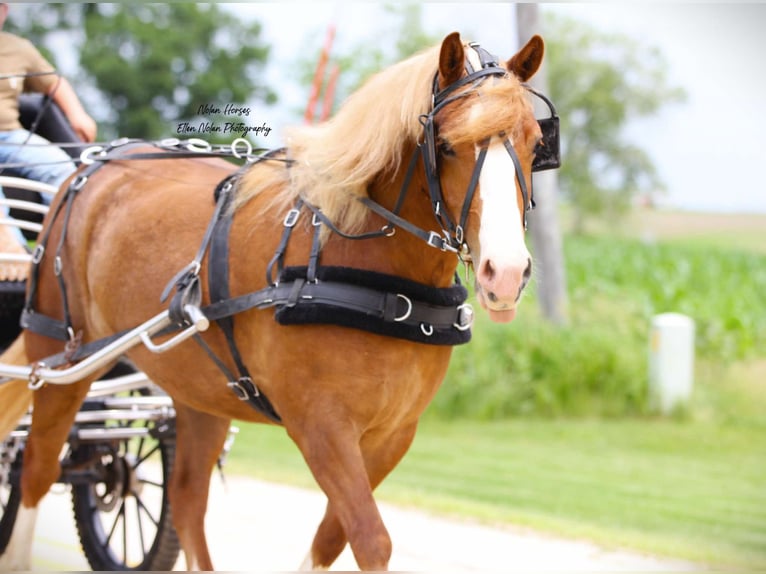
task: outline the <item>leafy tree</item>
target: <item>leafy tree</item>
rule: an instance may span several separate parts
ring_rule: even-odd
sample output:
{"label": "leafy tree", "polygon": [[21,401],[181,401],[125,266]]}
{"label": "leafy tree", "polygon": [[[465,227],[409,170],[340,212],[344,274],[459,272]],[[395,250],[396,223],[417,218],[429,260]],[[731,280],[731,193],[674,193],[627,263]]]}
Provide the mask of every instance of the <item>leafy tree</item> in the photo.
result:
{"label": "leafy tree", "polygon": [[665,104],[685,100],[684,90],[669,84],[666,62],[657,48],[649,47],[623,35],[602,33],[586,24],[569,18],[562,18],[546,12],[544,18],[548,59],[548,77],[551,98],[555,103],[561,117],[563,164],[559,174],[560,189],[573,205],[575,231],[583,232],[587,217],[605,216],[614,221],[629,209],[634,198],[641,194],[652,194],[665,189],[647,152],[627,139],[623,129],[630,120],[655,114]]}
{"label": "leafy tree", "polygon": [[[41,45],[50,47],[52,37],[66,29],[79,57],[82,73],[76,84],[86,100],[98,99],[86,88],[92,86],[105,106],[93,106],[93,113],[106,135],[151,138],[173,136],[179,123],[202,115],[215,120],[209,113],[198,114],[198,108],[207,104],[222,108],[229,103],[240,105],[256,100],[272,103],[277,97],[259,78],[270,51],[260,40],[261,24],[244,22],[214,4],[180,3],[126,3],[98,4],[43,4],[35,6],[33,14],[18,14],[17,31]],[[12,16],[21,11],[21,7],[15,7]],[[230,134],[222,138],[230,140],[237,134]]]}

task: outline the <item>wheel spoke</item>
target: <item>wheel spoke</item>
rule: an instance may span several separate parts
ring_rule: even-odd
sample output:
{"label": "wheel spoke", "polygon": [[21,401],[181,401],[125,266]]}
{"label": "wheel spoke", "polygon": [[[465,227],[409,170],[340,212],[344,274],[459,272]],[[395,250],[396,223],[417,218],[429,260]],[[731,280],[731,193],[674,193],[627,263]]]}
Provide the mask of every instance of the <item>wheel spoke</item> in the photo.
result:
{"label": "wheel spoke", "polygon": [[[124,502],[124,498],[121,503],[120,508],[114,518],[113,523],[105,540],[104,546],[107,547],[109,546],[112,538],[116,530],[118,522],[120,521],[121,516],[123,516],[125,500]],[[94,507],[93,510],[95,512],[98,510]]]}
{"label": "wheel spoke", "polygon": [[138,496],[135,492],[133,492],[136,502],[140,509],[142,509],[147,516],[158,529],[160,525],[159,523],[159,519],[155,519],[148,508]]}
{"label": "wheel spoke", "polygon": [[120,509],[120,513],[123,517],[123,534],[122,538],[123,552],[123,564],[127,566],[128,557],[127,526],[126,500],[124,499]]}
{"label": "wheel spoke", "polygon": [[140,437],[138,441],[138,442],[136,450],[136,457],[139,461],[141,459],[142,453],[145,443],[145,437]]}
{"label": "wheel spoke", "polygon": [[144,485],[148,485],[159,488],[163,488],[164,484],[155,480],[145,479],[141,479],[141,484]]}
{"label": "wheel spoke", "polygon": [[137,460],[133,466],[134,469],[141,465],[144,462],[152,455],[160,449],[159,442],[142,457]]}
{"label": "wheel spoke", "polygon": [[147,552],[144,534],[143,525],[141,514],[142,505],[136,496],[136,516],[139,534],[140,547],[142,553],[142,557],[141,564],[145,561],[147,556]]}

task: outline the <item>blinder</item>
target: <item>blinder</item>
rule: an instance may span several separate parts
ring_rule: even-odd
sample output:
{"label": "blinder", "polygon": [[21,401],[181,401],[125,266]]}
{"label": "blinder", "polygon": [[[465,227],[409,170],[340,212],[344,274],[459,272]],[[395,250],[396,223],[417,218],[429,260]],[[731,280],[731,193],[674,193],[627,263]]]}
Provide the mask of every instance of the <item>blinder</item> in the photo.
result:
{"label": "blinder", "polygon": [[560,149],[560,125],[559,117],[553,104],[550,99],[540,92],[526,84],[525,88],[531,93],[543,101],[549,109],[551,117],[538,119],[538,123],[542,133],[542,138],[535,151],[536,154],[532,166],[532,172],[538,172],[553,169],[557,169],[561,166]]}

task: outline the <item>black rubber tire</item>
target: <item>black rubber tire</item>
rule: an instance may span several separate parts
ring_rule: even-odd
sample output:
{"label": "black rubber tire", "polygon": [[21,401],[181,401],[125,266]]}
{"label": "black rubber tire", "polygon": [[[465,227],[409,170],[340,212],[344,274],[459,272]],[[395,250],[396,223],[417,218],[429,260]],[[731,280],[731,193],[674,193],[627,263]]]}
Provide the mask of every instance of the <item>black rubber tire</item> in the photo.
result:
{"label": "black rubber tire", "polygon": [[9,542],[15,521],[21,498],[20,489],[16,486],[8,484],[4,487],[0,488],[0,556],[4,553]]}
{"label": "black rubber tire", "polygon": [[[111,476],[116,478],[110,487],[104,482],[92,484],[74,484],[72,490],[73,508],[77,530],[83,551],[92,569],[97,571],[124,570],[141,571],[145,570],[162,571],[172,570],[180,553],[180,544],[173,525],[167,487],[174,459],[175,437],[158,439],[148,438],[118,441],[118,450],[102,458],[104,466],[112,470]],[[153,458],[155,476],[150,478],[138,474],[138,487],[126,486],[132,492],[125,497],[126,478],[129,466],[140,469]],[[152,508],[143,491],[150,487],[159,501],[159,508]],[[85,445],[81,448],[97,448],[97,445]],[[158,479],[156,472],[162,472]]]}

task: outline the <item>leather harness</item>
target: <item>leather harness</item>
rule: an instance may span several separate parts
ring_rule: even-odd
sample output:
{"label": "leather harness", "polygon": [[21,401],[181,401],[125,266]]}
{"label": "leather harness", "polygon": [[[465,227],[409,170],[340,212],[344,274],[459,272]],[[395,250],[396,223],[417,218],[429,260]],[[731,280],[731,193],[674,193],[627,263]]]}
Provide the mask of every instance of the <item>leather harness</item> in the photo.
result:
{"label": "leather harness", "polygon": [[[163,291],[161,302],[169,301],[169,312],[178,330],[189,325],[183,310],[186,304],[201,305],[202,292],[199,275],[203,258],[208,255],[208,288],[211,302],[200,310],[210,320],[215,320],[225,336],[236,374],[220,359],[197,333],[194,338],[223,373],[234,393],[274,422],[282,421],[267,397],[256,386],[236,344],[234,333],[235,314],[251,309],[276,308],[276,320],[282,324],[334,323],[425,343],[453,345],[469,341],[473,314],[471,306],[465,303],[467,292],[458,280],[452,287],[440,289],[377,273],[320,265],[321,246],[319,238],[322,225],[346,239],[359,240],[391,235],[397,227],[420,238],[437,249],[458,253],[466,250],[464,228],[486,153],[486,145],[479,153],[457,222],[446,210],[438,171],[434,118],[443,107],[473,92],[486,78],[507,73],[487,51],[472,43],[482,65],[477,71],[466,59],[466,76],[443,89],[438,89],[438,74],[434,77],[432,110],[420,118],[424,134],[411,159],[395,206],[391,211],[367,197],[358,200],[388,222],[381,230],[352,235],[339,230],[317,207],[299,198],[284,220],[282,237],[266,271],[266,288],[231,298],[229,283],[229,236],[233,215],[228,208],[243,170],[260,161],[283,161],[289,166],[291,160],[277,156],[281,149],[254,156],[247,149],[245,166],[219,183],[215,192],[216,207],[194,260],[175,275]],[[52,224],[45,230],[35,251],[21,324],[24,328],[68,343],[64,352],[44,360],[49,368],[80,360],[120,337],[121,333],[82,345],[73,329],[62,273],[61,254],[75,197],[93,173],[111,160],[150,159],[231,155],[242,157],[234,145],[227,154],[207,148],[199,150],[199,140],[174,140],[161,141],[157,151],[125,153],[139,141],[122,140],[88,155],[88,166],[72,181],[53,215],[53,221],[63,213],[63,231],[55,252],[54,269],[61,290],[64,318],[60,320],[37,313],[33,307],[41,261],[46,254]],[[420,228],[398,215],[421,157],[424,165],[430,199],[441,233]],[[314,232],[308,263],[304,268],[284,267],[284,257],[293,229],[303,212],[311,215]],[[543,154],[544,163],[533,166],[533,171],[558,167],[558,118],[549,99],[526,87],[550,106],[551,118],[540,120],[544,145],[556,147]],[[516,154],[506,134],[499,134],[513,161],[526,208],[524,214],[535,205]],[[472,89],[456,92],[459,88],[471,85]]]}

